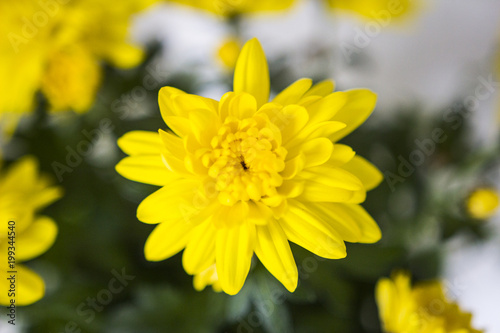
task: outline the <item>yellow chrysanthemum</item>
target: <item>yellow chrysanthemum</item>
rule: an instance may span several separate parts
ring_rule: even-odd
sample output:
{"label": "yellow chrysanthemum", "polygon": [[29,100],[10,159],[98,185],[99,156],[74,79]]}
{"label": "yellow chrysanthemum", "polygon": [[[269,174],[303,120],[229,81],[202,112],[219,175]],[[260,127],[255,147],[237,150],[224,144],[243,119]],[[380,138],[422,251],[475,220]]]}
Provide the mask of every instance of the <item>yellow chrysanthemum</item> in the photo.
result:
{"label": "yellow chrysanthemum", "polygon": [[471,217],[478,219],[486,219],[494,215],[498,209],[500,202],[499,194],[496,190],[489,188],[480,188],[472,192],[468,198],[467,203],[467,211]]}
{"label": "yellow chrysanthemum", "polygon": [[287,9],[294,4],[295,0],[170,0],[170,1],[197,8],[213,13],[217,15],[229,17],[241,14],[246,14],[259,12],[278,11]]}
{"label": "yellow chrysanthemum", "polygon": [[376,298],[384,332],[393,333],[478,333],[482,332],[471,327],[471,314],[463,312],[456,303],[451,302],[446,296],[444,292],[442,283],[438,281],[425,282],[412,287],[409,274],[404,272],[398,272],[393,274],[392,279],[383,278],[378,283],[376,287]]}
{"label": "yellow chrysanthemum", "polygon": [[[235,295],[242,287],[249,271],[254,252],[266,268],[290,291],[295,290],[298,280],[297,268],[288,242],[293,242],[322,257],[334,259],[346,257],[345,241],[370,243],[378,241],[381,236],[378,226],[359,204],[365,200],[366,192],[378,185],[383,177],[377,169],[347,146],[336,142],[358,127],[371,114],[376,102],[376,95],[367,89],[333,93],[333,82],[326,81],[313,86],[310,79],[299,79],[269,102],[270,87],[268,65],[260,43],[254,38],[244,46],[237,63],[234,78],[234,92],[229,92],[219,101],[188,94],[171,87],[160,89],[159,101],[162,117],[172,132],[161,130],[157,133],[137,131],[125,134],[117,143],[129,155],[116,166],[117,171],[126,178],[163,187],[145,199],[138,207],[137,216],[143,222],[157,225],[145,244],[146,259],[159,262],[183,250],[183,266],[188,274],[199,275],[215,263],[216,275],[223,291]],[[199,289],[202,283],[194,285]]]}
{"label": "yellow chrysanthemum", "polygon": [[328,5],[334,10],[339,10],[357,14],[369,19],[375,19],[379,18],[385,20],[402,17],[414,11],[417,1],[413,0],[327,0]]}
{"label": "yellow chrysanthemum", "polygon": [[0,10],[2,17],[0,24],[0,87],[0,120],[11,133],[21,116],[33,110],[36,93],[41,90],[47,98],[52,111],[64,111],[70,109],[81,112],[88,110],[94,99],[100,81],[102,60],[121,68],[128,68],[136,65],[142,60],[143,54],[142,50],[128,42],[129,27],[132,15],[141,10],[152,1],[144,0],[130,0],[122,2],[117,6],[114,2],[93,0],[75,0],[62,4],[57,1],[18,0],[13,2],[4,1],[0,3]]}
{"label": "yellow chrysanthemum", "polygon": [[[0,287],[4,292],[0,293],[0,304],[9,305],[11,299],[15,299],[16,305],[27,305],[35,302],[43,297],[45,288],[43,280],[33,271],[19,263],[32,259],[47,251],[53,243],[57,234],[57,226],[53,220],[45,216],[37,216],[36,212],[61,197],[62,193],[61,187],[52,186],[48,177],[38,174],[38,168],[36,160],[31,157],[25,157],[14,164],[6,171],[0,173],[0,220],[5,229],[0,235],[0,273],[2,277]],[[17,271],[15,282],[15,295],[9,295],[10,283],[6,277],[10,276],[9,271]],[[16,262],[11,266],[12,261]]]}

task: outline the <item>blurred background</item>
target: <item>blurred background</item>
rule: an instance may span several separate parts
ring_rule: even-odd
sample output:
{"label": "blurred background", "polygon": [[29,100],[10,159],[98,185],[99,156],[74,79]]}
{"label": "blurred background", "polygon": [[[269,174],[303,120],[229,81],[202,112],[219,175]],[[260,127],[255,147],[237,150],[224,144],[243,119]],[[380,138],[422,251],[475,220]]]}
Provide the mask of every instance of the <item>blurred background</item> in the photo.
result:
{"label": "blurred background", "polygon": [[[0,6],[2,44],[0,60],[0,102],[1,156],[6,166],[28,154],[37,157],[41,169],[64,189],[65,195],[42,212],[56,221],[60,231],[53,246],[43,255],[27,263],[46,283],[46,295],[37,303],[18,309],[18,324],[14,327],[0,320],[0,332],[332,332],[381,332],[374,292],[376,281],[397,269],[409,269],[415,281],[442,278],[449,297],[473,314],[474,327],[493,333],[499,332],[500,221],[493,211],[478,215],[471,209],[470,198],[476,189],[486,188],[498,193],[500,186],[500,117],[499,72],[500,2],[493,0],[462,1],[442,0],[372,1],[310,0],[255,2],[240,0],[196,1],[118,1],[48,0],[38,2],[25,0],[15,4],[4,1]],[[377,109],[363,126],[343,140],[383,171],[386,180],[368,195],[364,205],[381,227],[383,236],[377,244],[347,244],[347,258],[339,260],[324,260],[292,244],[300,275],[297,291],[291,295],[257,262],[241,292],[236,297],[214,292],[210,287],[199,293],[192,288],[192,278],[182,270],[181,254],[158,264],[144,260],[143,245],[153,227],[136,220],[137,205],[157,187],[126,181],[113,168],[123,156],[115,141],[127,131],[164,129],[157,102],[158,90],[167,85],[217,100],[232,87],[232,69],[240,47],[251,37],[259,38],[269,60],[273,95],[301,77],[336,80],[337,90],[367,87],[378,93]],[[123,288],[114,289],[109,282],[119,276]]]}

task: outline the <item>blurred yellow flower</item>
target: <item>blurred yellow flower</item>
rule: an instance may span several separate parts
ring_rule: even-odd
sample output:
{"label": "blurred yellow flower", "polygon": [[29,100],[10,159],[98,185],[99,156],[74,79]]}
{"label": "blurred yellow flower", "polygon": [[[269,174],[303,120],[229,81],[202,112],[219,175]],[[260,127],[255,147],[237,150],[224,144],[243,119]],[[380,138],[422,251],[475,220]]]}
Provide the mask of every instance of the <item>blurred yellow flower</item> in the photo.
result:
{"label": "blurred yellow flower", "polygon": [[409,274],[405,272],[397,272],[393,274],[392,279],[384,278],[377,283],[376,290],[376,298],[384,332],[393,333],[478,333],[482,332],[471,327],[471,314],[463,312],[456,303],[451,302],[446,296],[444,292],[442,283],[438,281],[424,282],[412,287]]}
{"label": "blurred yellow flower", "polygon": [[247,14],[259,12],[278,11],[286,9],[290,7],[294,4],[295,0],[172,0],[170,1],[208,11],[217,15],[228,17],[235,16],[241,14]]}
{"label": "blurred yellow flower", "polygon": [[[326,81],[313,86],[310,79],[299,79],[269,102],[270,86],[268,65],[260,43],[253,38],[243,48],[236,65],[234,77],[234,92],[228,92],[219,101],[188,94],[169,86],[160,90],[159,101],[162,117],[172,132],[160,130],[159,133],[136,131],[125,134],[117,143],[128,156],[115,167],[121,175],[132,180],[164,187],[145,199],[138,207],[137,216],[143,222],[157,225],[145,244],[145,257],[152,262],[169,258],[183,249],[183,266],[188,274],[198,275],[214,265],[223,292],[233,295],[240,291],[249,272],[254,252],[266,268],[290,291],[294,291],[298,281],[297,269],[289,244],[289,240],[322,257],[336,259],[347,256],[344,241],[370,243],[378,241],[381,236],[378,226],[360,204],[365,200],[366,192],[381,183],[382,175],[376,168],[345,145],[336,143],[363,123],[375,108],[376,96],[372,91],[362,89],[333,93],[334,83]],[[199,290],[207,280],[203,283],[195,283]]]}
{"label": "blurred yellow flower", "polygon": [[474,190],[470,195],[467,200],[467,210],[470,216],[477,219],[487,219],[495,214],[500,204],[498,191],[494,189],[488,188],[481,188]]}
{"label": "blurred yellow flower", "polygon": [[413,0],[326,0],[330,8],[358,14],[368,19],[375,19],[379,18],[385,20],[404,16],[414,11],[417,1]]}
{"label": "blurred yellow flower", "polygon": [[31,0],[18,0],[13,2],[4,1],[0,3],[0,10],[2,17],[0,24],[0,84],[0,119],[11,133],[21,116],[26,113],[33,111],[36,93],[41,90],[48,100],[52,111],[63,111],[71,109],[80,112],[88,110],[94,99],[100,81],[102,60],[120,68],[128,68],[136,65],[142,60],[143,54],[142,50],[128,41],[129,28],[132,15],[143,9],[152,1],[138,0],[123,1],[118,5],[110,1],[86,0],[60,1],[52,0],[39,1]]}
{"label": "blurred yellow flower", "polygon": [[241,48],[238,38],[227,38],[220,47],[218,51],[218,57],[226,68],[233,70],[236,64]]}
{"label": "blurred yellow flower", "polygon": [[[45,288],[43,280],[33,271],[18,263],[32,259],[47,251],[53,243],[57,234],[57,226],[51,218],[44,216],[37,216],[36,213],[62,196],[62,188],[51,185],[49,177],[38,174],[38,166],[36,160],[31,157],[25,157],[14,163],[8,170],[0,172],[0,219],[4,228],[0,234],[0,273],[2,277],[0,287],[4,292],[0,293],[0,304],[9,305],[11,299],[15,299],[16,305],[27,305],[35,302],[43,297]],[[7,271],[17,271],[15,282],[15,295],[10,295],[10,281],[5,278],[11,275]]]}

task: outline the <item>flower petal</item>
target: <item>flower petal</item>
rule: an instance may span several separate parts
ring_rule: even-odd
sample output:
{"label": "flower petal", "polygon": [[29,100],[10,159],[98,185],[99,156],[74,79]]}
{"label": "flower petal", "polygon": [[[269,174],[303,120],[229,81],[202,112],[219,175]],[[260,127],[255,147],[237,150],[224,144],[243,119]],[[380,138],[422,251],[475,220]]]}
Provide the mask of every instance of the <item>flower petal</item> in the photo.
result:
{"label": "flower petal", "polygon": [[333,81],[329,80],[325,80],[316,84],[304,94],[303,98],[306,98],[312,96],[318,96],[325,97],[330,94],[333,93],[335,87],[335,83]]}
{"label": "flower petal", "polygon": [[374,243],[380,240],[382,236],[381,232],[379,227],[373,219],[366,211],[362,206],[355,204],[341,204],[329,203],[328,205],[334,209],[337,214],[341,214],[345,218],[351,217],[352,222],[356,223],[361,231],[361,238],[357,241],[363,243]]}
{"label": "flower petal", "polygon": [[286,147],[289,149],[305,141],[309,141],[314,139],[323,137],[326,138],[345,128],[346,126],[345,124],[337,121],[326,121],[322,122],[310,124],[304,127],[293,139],[286,143]]}
{"label": "flower petal", "polygon": [[141,131],[132,131],[123,135],[117,142],[122,151],[129,155],[153,155],[160,154],[163,146],[159,136],[157,132]]}
{"label": "flower petal", "polygon": [[158,96],[158,102],[160,109],[162,117],[165,121],[167,116],[178,116],[179,113],[174,104],[173,99],[178,96],[186,94],[185,92],[176,88],[172,87],[164,87],[160,89]]}
{"label": "flower petal", "polygon": [[[36,273],[23,265],[17,265],[16,268],[17,272],[16,277],[16,305],[21,306],[29,305],[36,302],[42,298],[45,293],[45,284],[41,277]],[[10,298],[7,292],[0,293],[0,305],[10,305]],[[9,290],[9,286],[10,282],[5,278],[2,278],[0,284],[0,288],[5,291]],[[8,276],[6,272],[3,276]]]}
{"label": "flower petal", "polygon": [[16,260],[25,261],[38,256],[47,251],[53,244],[56,238],[58,230],[56,223],[49,217],[42,216],[37,218],[27,229],[16,238]]}
{"label": "flower petal", "polygon": [[252,256],[255,246],[255,239],[256,235],[255,226],[249,223],[243,223],[231,228],[222,228],[218,231],[216,239],[216,264],[217,272],[221,286],[225,293],[232,295],[237,294],[241,289],[244,283],[250,269]]}
{"label": "flower petal", "polygon": [[60,187],[55,186],[51,186],[45,188],[34,195],[33,202],[33,206],[37,209],[42,208],[61,198],[63,195],[64,190]]}
{"label": "flower petal", "polygon": [[342,120],[335,118],[336,114],[345,107],[345,105],[348,100],[348,96],[346,92],[335,92],[307,106],[310,116],[310,124],[327,121],[333,120],[342,122]]}
{"label": "flower petal", "polygon": [[285,144],[302,130],[307,123],[309,119],[307,110],[303,107],[296,105],[291,105],[284,107],[281,111],[281,115],[279,121],[275,121],[274,124],[281,130],[282,136],[282,143]]}
{"label": "flower petal", "polygon": [[352,148],[346,145],[340,144],[334,144],[334,147],[330,159],[324,164],[331,167],[338,167],[342,166],[348,162],[355,156],[355,152],[352,149]]}
{"label": "flower petal", "polygon": [[138,182],[154,185],[163,186],[168,184],[174,180],[179,178],[179,176],[167,169],[167,168],[163,162],[161,155],[138,155],[134,156],[130,156],[123,159],[116,165],[115,169],[119,174],[128,179]]}
{"label": "flower petal", "polygon": [[264,52],[260,43],[255,37],[245,44],[239,56],[236,66],[234,76],[234,93],[245,92],[254,96],[257,102],[257,106],[259,107],[268,102],[270,91],[270,82],[268,64]]}
{"label": "flower petal", "polygon": [[297,104],[308,90],[309,90],[312,85],[312,79],[302,78],[304,79],[300,79],[289,86],[277,95],[271,102],[279,104],[285,106],[292,104]]}
{"label": "flower petal", "polygon": [[303,179],[307,182],[312,181],[336,188],[345,189],[345,190],[354,191],[363,190],[364,186],[358,178],[352,174],[340,168],[334,168],[326,166],[320,165],[322,166],[317,166],[303,170],[298,176],[301,179]]}
{"label": "flower petal", "polygon": [[298,270],[286,236],[283,230],[276,220],[271,219],[266,226],[257,226],[257,235],[255,252],[262,264],[291,292],[292,292],[296,289],[298,281]]}
{"label": "flower petal", "polygon": [[346,94],[347,100],[345,104],[335,115],[331,120],[339,121],[345,123],[347,127],[331,136],[332,141],[337,141],[349,134],[358,127],[370,116],[376,105],[377,95],[371,91],[366,89],[359,89],[343,92]]}
{"label": "flower petal", "polygon": [[302,193],[299,197],[302,200],[310,202],[331,202],[354,203],[359,203],[363,202],[366,198],[366,192],[364,189],[354,190],[349,190],[342,188],[336,187],[329,184],[325,184],[321,182],[314,180],[310,179],[304,183],[304,189]]}
{"label": "flower petal", "polygon": [[333,150],[333,143],[329,139],[325,138],[317,138],[306,142],[302,144],[289,149],[287,156],[287,161],[293,159],[301,153],[304,155],[305,160],[304,168],[320,165],[328,161],[330,157]]}
{"label": "flower petal", "polygon": [[181,219],[187,221],[191,220],[192,217],[200,213],[201,209],[194,208],[194,203],[199,193],[198,188],[200,185],[199,181],[184,179],[177,179],[153,193],[144,199],[138,207],[137,213],[137,217],[140,221],[153,224],[168,221],[176,221]]}
{"label": "flower petal", "polygon": [[149,261],[159,261],[164,260],[180,252],[186,245],[193,229],[193,225],[183,219],[178,219],[180,220],[164,222],[157,225],[148,238],[145,244],[144,252],[145,254],[145,258]]}
{"label": "flower petal", "polygon": [[371,163],[362,157],[360,156],[355,156],[346,164],[341,167],[353,174],[360,179],[364,186],[367,192],[368,191],[376,187],[382,182],[383,178],[383,174]]}
{"label": "flower petal", "polygon": [[190,94],[178,94],[172,97],[173,106],[178,116],[189,117],[190,112],[194,110],[203,110],[208,113],[212,113],[216,114],[218,109],[218,102],[212,99],[196,95]]}
{"label": "flower petal", "polygon": [[165,151],[174,156],[180,159],[184,158],[186,154],[186,150],[184,147],[184,143],[182,139],[173,133],[164,131],[160,129],[158,132],[161,140],[163,142]]}
{"label": "flower petal", "polygon": [[210,219],[199,225],[194,229],[183,253],[182,261],[184,269],[187,273],[192,275],[199,274],[210,266],[215,260],[215,239],[217,230],[213,225],[212,221]]}
{"label": "flower petal", "polygon": [[324,221],[328,223],[337,231],[344,241],[353,242],[359,242],[362,238],[362,234],[361,230],[356,222],[351,215],[345,213],[342,209],[340,212],[337,208],[338,204],[332,203],[308,203],[308,207],[311,211],[313,213],[319,217]]}
{"label": "flower petal", "polygon": [[228,113],[229,115],[239,119],[243,119],[252,117],[257,111],[257,102],[254,96],[250,94],[246,93],[236,93],[230,97],[228,107]]}
{"label": "flower petal", "polygon": [[321,257],[332,259],[342,258],[346,256],[346,252],[345,245],[341,237],[330,225],[313,214],[304,206],[292,199],[288,200],[290,204],[287,212],[279,222],[289,240],[317,255]]}
{"label": "flower petal", "polygon": [[220,292],[222,291],[218,277],[215,263],[202,272],[194,276],[193,281],[193,285],[196,291],[202,291],[206,286],[212,284],[212,287],[215,292]]}

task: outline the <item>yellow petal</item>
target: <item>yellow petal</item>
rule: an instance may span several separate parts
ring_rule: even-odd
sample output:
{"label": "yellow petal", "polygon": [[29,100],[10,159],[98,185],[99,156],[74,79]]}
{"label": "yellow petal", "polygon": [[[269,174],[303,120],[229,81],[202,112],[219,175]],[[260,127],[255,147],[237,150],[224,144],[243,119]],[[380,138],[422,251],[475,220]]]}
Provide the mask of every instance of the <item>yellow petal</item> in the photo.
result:
{"label": "yellow petal", "polygon": [[357,177],[350,173],[340,168],[334,168],[326,166],[316,166],[303,170],[298,176],[298,178],[303,179],[307,182],[312,181],[323,184],[330,187],[343,189],[353,191],[363,190],[364,188],[362,183]]}
{"label": "yellow petal", "polygon": [[310,115],[310,124],[327,121],[334,120],[338,121],[343,122],[343,121],[334,116],[344,108],[346,103],[348,100],[348,94],[345,92],[335,92],[323,98],[322,98],[308,106],[307,107],[309,111]]}
{"label": "yellow petal", "polygon": [[324,207],[329,207],[330,211],[340,218],[351,221],[348,223],[356,223],[361,231],[361,237],[357,242],[366,243],[374,243],[380,240],[382,235],[379,227],[370,215],[366,211],[362,206],[355,204],[347,204],[329,203],[324,205]]}
{"label": "yellow petal", "polygon": [[378,281],[376,286],[375,295],[379,311],[379,315],[383,326],[385,330],[389,329],[396,326],[395,323],[399,320],[397,320],[395,315],[399,313],[397,301],[397,293],[394,284],[390,279],[385,278]]}
{"label": "yellow petal", "polygon": [[248,207],[249,205],[248,220],[250,222],[259,225],[266,225],[271,218],[273,213],[272,209],[266,205],[260,202],[249,201]]}
{"label": "yellow petal", "polygon": [[332,186],[328,184],[326,184],[312,180],[307,180],[309,181],[304,182],[304,189],[300,197],[301,200],[311,202],[330,202],[353,203],[360,203],[364,201],[366,197],[366,192],[364,189],[356,190],[349,190]]}
{"label": "yellow petal", "polygon": [[200,273],[195,275],[193,279],[193,285],[196,291],[201,291],[208,285],[213,285],[214,291],[218,292],[222,291],[220,287],[220,283],[219,282],[215,264],[212,265]]}
{"label": "yellow petal", "polygon": [[305,141],[309,141],[318,138],[327,138],[345,128],[346,124],[336,121],[326,121],[322,122],[310,124],[306,126],[290,141],[286,143],[286,147],[289,149]]}
{"label": "yellow petal", "polygon": [[312,85],[312,79],[303,78],[305,79],[300,79],[289,86],[276,96],[271,102],[279,104],[285,106],[292,104],[297,104],[304,95],[310,88]]}
{"label": "yellow petal", "polygon": [[330,94],[333,93],[335,87],[335,83],[333,81],[329,80],[325,80],[316,84],[310,89],[307,92],[302,98],[306,98],[312,96],[318,96],[325,97]]}
{"label": "yellow petal", "polygon": [[177,116],[189,117],[190,112],[194,110],[203,110],[208,113],[212,113],[216,114],[218,107],[218,102],[212,99],[196,95],[190,94],[177,94],[171,97],[173,104],[173,109],[177,112]]}
{"label": "yellow petal", "polygon": [[218,117],[216,113],[205,110],[194,110],[190,111],[189,116],[189,121],[191,130],[198,142],[203,143],[208,146],[211,139],[216,135],[218,130],[220,126],[220,122]]}
{"label": "yellow petal", "polygon": [[21,189],[32,190],[36,183],[36,179],[38,174],[38,163],[36,159],[32,156],[25,156],[17,161],[9,167],[1,179],[0,188],[6,193],[19,191]]}
{"label": "yellow petal", "polygon": [[224,292],[230,295],[235,295],[240,291],[244,283],[250,269],[252,256],[255,246],[255,235],[256,233],[254,224],[245,223],[231,228],[222,228],[217,232],[216,243],[216,264],[217,272],[221,286]]}
{"label": "yellow petal", "polygon": [[270,91],[270,82],[268,64],[264,52],[260,43],[255,37],[245,44],[239,56],[236,66],[234,76],[234,93],[245,92],[254,96],[257,102],[257,106],[259,107],[268,102]]}
{"label": "yellow petal", "polygon": [[183,266],[186,272],[192,275],[199,274],[210,266],[215,260],[215,241],[217,228],[215,229],[211,220],[209,220],[199,225],[194,229],[185,249],[182,258]]}
{"label": "yellow petal", "polygon": [[162,143],[159,136],[157,132],[139,131],[132,131],[127,133],[117,140],[118,145],[126,154],[131,155],[153,155],[160,154],[162,149]]}
{"label": "yellow petal", "polygon": [[153,185],[164,186],[179,178],[179,175],[167,169],[167,168],[163,162],[161,155],[138,155],[134,156],[130,156],[123,159],[116,165],[115,169],[119,174],[128,179],[139,182]]}
{"label": "yellow petal", "polygon": [[291,292],[292,292],[296,289],[298,281],[298,271],[286,236],[283,230],[276,220],[271,219],[266,226],[257,226],[257,236],[255,252],[262,264]]}
{"label": "yellow petal", "polygon": [[36,209],[42,208],[61,198],[62,197],[64,192],[62,188],[60,187],[53,186],[45,188],[34,195],[36,196],[33,199],[33,204]]}
{"label": "yellow petal", "polygon": [[177,179],[145,198],[138,207],[137,216],[140,221],[153,224],[168,221],[175,221],[181,219],[186,221],[190,220],[192,216],[201,213],[200,209],[195,208],[193,203],[198,193],[197,189],[201,185],[198,181],[183,179]]}
{"label": "yellow petal", "polygon": [[337,208],[336,204],[332,203],[308,203],[308,208],[316,215],[324,221],[330,224],[333,229],[337,231],[344,241],[353,242],[359,242],[362,237],[361,230],[355,220],[354,221],[352,216],[336,209]]}
{"label": "yellow petal", "polygon": [[304,168],[320,165],[328,161],[331,155],[333,148],[333,143],[329,139],[325,138],[318,138],[306,142],[302,144],[289,149],[287,157],[287,161],[293,159],[301,153],[303,154],[305,159],[305,163]]}
{"label": "yellow petal", "polygon": [[296,105],[290,105],[285,107],[281,111],[281,116],[279,120],[272,122],[281,130],[282,138],[282,143],[285,144],[301,131],[308,122],[309,118],[306,108]]}
{"label": "yellow petal", "polygon": [[284,179],[291,179],[295,177],[299,172],[303,170],[305,163],[305,155],[301,152],[300,154],[295,157],[285,162],[285,168],[280,174],[283,178]]}
{"label": "yellow petal", "polygon": [[228,113],[229,115],[239,119],[243,119],[252,117],[257,111],[257,102],[255,97],[248,93],[237,93],[232,95],[229,101],[228,108]]}
{"label": "yellow petal", "polygon": [[355,156],[355,152],[352,149],[352,148],[346,145],[340,144],[334,144],[334,146],[331,157],[330,158],[325,164],[327,166],[334,167],[338,167],[342,166],[348,162]]}
{"label": "yellow petal", "polygon": [[349,134],[358,127],[370,116],[376,105],[377,95],[371,91],[366,89],[358,89],[356,90],[346,91],[347,101],[343,107],[336,113],[332,120],[339,121],[345,123],[347,127],[331,136],[332,141],[337,141]]}
{"label": "yellow petal", "polygon": [[186,118],[178,116],[165,116],[164,120],[167,126],[177,135],[182,138],[183,138],[191,133],[191,124],[188,118]]}
{"label": "yellow petal", "polygon": [[238,95],[233,92],[226,92],[221,98],[219,103],[218,112],[220,118],[222,122],[224,122],[226,118],[227,117],[228,117],[230,112],[230,108],[229,106],[232,100],[236,95]]}
{"label": "yellow petal", "polygon": [[342,166],[342,168],[348,171],[357,177],[362,182],[366,192],[378,186],[382,182],[383,178],[383,174],[371,163],[362,157],[360,156],[354,156],[349,162]]}
{"label": "yellow petal", "polygon": [[336,259],[346,257],[346,252],[345,245],[340,235],[327,223],[312,213],[303,205],[291,199],[288,211],[279,222],[289,240],[319,256],[330,259]]}
{"label": "yellow petal", "polygon": [[177,96],[186,94],[185,92],[176,88],[170,87],[164,87],[160,89],[158,96],[158,102],[160,109],[161,115],[165,122],[165,117],[172,116],[179,116],[179,111],[175,108],[173,100]]}
{"label": "yellow petal", "polygon": [[164,145],[163,148],[170,154],[180,159],[184,158],[186,154],[186,150],[184,146],[183,140],[179,137],[172,133],[166,132],[160,129],[159,132],[160,138]]}
{"label": "yellow petal", "polygon": [[176,221],[170,221],[161,223],[155,227],[155,228],[149,236],[145,244],[144,252],[145,254],[145,258],[149,261],[159,261],[164,260],[180,252],[186,245],[193,229],[193,225],[183,219],[180,219]]}
{"label": "yellow petal", "polygon": [[37,218],[34,222],[17,237],[16,242],[16,260],[23,261],[29,260],[42,254],[50,248],[54,242],[57,235],[58,229],[56,223],[50,218],[42,216]]}
{"label": "yellow petal", "polygon": [[282,185],[278,188],[278,193],[284,197],[290,198],[294,198],[299,196],[303,192],[304,188],[304,182],[300,181],[292,180],[285,180]]}
{"label": "yellow petal", "polygon": [[[42,298],[45,293],[45,284],[41,277],[36,273],[30,269],[22,265],[16,265],[16,291],[15,300],[17,306],[22,306],[29,305],[36,302]],[[5,306],[10,305],[10,298],[7,291],[10,289],[10,283],[7,279],[10,275],[8,272],[0,271],[3,277],[0,281],[0,286],[5,292],[0,293],[0,304]]]}

